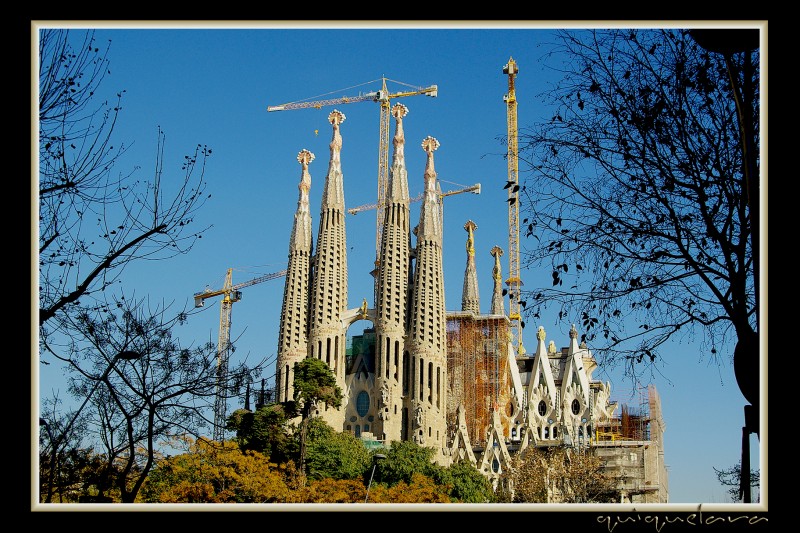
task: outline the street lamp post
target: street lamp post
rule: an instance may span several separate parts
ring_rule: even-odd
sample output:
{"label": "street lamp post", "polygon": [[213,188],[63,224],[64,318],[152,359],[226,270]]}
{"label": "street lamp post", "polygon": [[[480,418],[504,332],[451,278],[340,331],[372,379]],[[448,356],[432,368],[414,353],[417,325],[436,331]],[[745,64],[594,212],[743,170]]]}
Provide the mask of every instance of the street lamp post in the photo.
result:
{"label": "street lamp post", "polygon": [[386,458],[386,455],[377,453],[373,457],[373,467],[366,492],[365,503],[369,502],[368,501],[369,493],[371,485],[375,471],[378,461]]}
{"label": "street lamp post", "polygon": [[96,382],[91,390],[67,424],[54,441],[49,423],[40,416],[39,425],[45,427],[51,444],[51,458],[50,471],[48,477],[48,493],[45,503],[50,503],[52,496],[52,484],[57,456],[57,451],[88,402],[100,384],[106,380],[119,359],[126,360],[135,360],[142,357],[141,353],[129,350],[123,350],[114,357],[110,362],[107,368]]}

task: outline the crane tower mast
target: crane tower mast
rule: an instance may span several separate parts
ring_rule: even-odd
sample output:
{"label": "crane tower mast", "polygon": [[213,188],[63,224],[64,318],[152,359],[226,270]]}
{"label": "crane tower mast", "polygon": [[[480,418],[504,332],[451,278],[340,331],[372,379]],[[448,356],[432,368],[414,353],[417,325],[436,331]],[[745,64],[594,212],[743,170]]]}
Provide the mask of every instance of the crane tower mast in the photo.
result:
{"label": "crane tower mast", "polygon": [[285,276],[287,269],[262,276],[234,285],[232,283],[232,269],[228,269],[223,288],[216,290],[208,289],[194,294],[195,307],[203,307],[207,298],[218,296],[223,296],[220,306],[220,316],[217,358],[217,390],[215,400],[213,437],[215,441],[224,441],[224,433],[227,405],[228,364],[231,350],[230,333],[232,314],[232,304],[240,300],[242,296],[240,289],[249,286],[280,277]]}
{"label": "crane tower mast", "polygon": [[508,180],[507,184],[508,194],[509,246],[509,276],[506,282],[508,286],[509,298],[509,317],[511,326],[512,344],[515,348],[517,357],[523,356],[525,352],[522,336],[522,323],[520,297],[521,287],[519,237],[519,205],[518,146],[517,104],[515,90],[515,78],[518,72],[518,66],[512,57],[503,68],[503,73],[508,75],[508,92],[504,97],[507,107],[507,146]]}

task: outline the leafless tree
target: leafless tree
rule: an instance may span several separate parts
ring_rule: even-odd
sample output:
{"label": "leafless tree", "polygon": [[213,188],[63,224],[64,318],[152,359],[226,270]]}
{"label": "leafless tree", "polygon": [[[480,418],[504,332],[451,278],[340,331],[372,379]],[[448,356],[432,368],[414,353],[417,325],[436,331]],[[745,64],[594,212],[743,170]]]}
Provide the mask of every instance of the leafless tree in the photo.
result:
{"label": "leafless tree", "polygon": [[[147,299],[119,299],[101,309],[80,312],[71,328],[82,337],[72,345],[74,351],[70,354],[71,392],[77,397],[90,398],[85,441],[101,452],[108,465],[107,471],[123,502],[133,502],[159,454],[173,439],[189,435],[197,438],[210,433],[209,427],[213,424],[213,407],[217,392],[218,361],[216,345],[210,341],[198,346],[182,346],[175,334],[188,317],[185,311],[170,314],[168,306],[160,304],[153,307]],[[251,366],[243,362],[229,367],[227,375],[230,393],[239,394],[246,381],[263,370],[264,359]]]}
{"label": "leafless tree", "polygon": [[152,177],[143,181],[135,176],[138,168],[119,172],[115,165],[128,148],[126,144],[113,142],[113,133],[121,112],[123,91],[112,101],[99,98],[101,85],[109,74],[108,43],[102,48],[95,43],[94,31],[87,31],[81,39],[62,29],[41,29],[39,35],[39,248],[39,326],[42,339],[57,330],[69,336],[63,316],[80,310],[104,305],[104,298],[95,298],[117,282],[126,265],[140,259],[164,259],[187,252],[206,229],[191,230],[194,215],[206,202],[204,177],[207,159],[212,152],[207,146],[198,145],[184,158],[177,188],[170,190],[162,183],[165,142],[165,133],[158,128]]}
{"label": "leafless tree", "polygon": [[753,225],[746,192],[741,134],[731,79],[753,90],[744,104],[751,107],[753,142],[758,154],[759,59],[752,50],[730,55],[730,63],[698,46],[686,29],[605,29],[584,31],[560,30],[549,65],[559,71],[560,79],[545,96],[555,109],[551,118],[525,130],[520,136],[520,160],[527,165],[522,227],[526,237],[524,263],[529,268],[551,267],[553,286],[525,291],[527,317],[538,319],[545,308],[554,306],[559,318],[582,323],[583,339],[605,357],[604,364],[624,363],[626,372],[634,377],[660,359],[659,346],[686,336],[698,340],[706,356],[732,355],[734,347],[748,346],[747,370],[758,377],[757,304],[753,273],[754,257],[750,239]]}

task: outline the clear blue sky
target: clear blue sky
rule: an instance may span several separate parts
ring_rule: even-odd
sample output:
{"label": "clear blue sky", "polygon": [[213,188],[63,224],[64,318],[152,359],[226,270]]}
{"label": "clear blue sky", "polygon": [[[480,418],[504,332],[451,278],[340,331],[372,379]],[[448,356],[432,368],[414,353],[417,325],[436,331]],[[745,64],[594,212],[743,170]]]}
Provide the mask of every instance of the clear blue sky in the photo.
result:
{"label": "clear blue sky", "polygon": [[[404,123],[410,195],[422,192],[425,155],[419,144],[428,134],[441,142],[434,164],[444,191],[481,183],[481,195],[461,194],[444,199],[444,268],[447,310],[460,310],[465,260],[466,220],[476,222],[475,241],[482,311],[488,312],[492,290],[490,249],[497,244],[508,252],[507,165],[505,155],[507,77],[501,70],[511,56],[520,65],[516,83],[519,128],[551,117],[538,98],[553,78],[541,66],[553,34],[544,26],[437,26],[429,22],[406,28],[388,20],[385,24],[309,27],[205,24],[205,28],[186,25],[141,26],[95,23],[99,46],[111,39],[111,72],[103,86],[109,95],[124,89],[123,109],[115,132],[118,142],[134,143],[117,168],[121,173],[140,165],[137,175],[144,180],[153,176],[157,127],[166,132],[164,182],[178,184],[181,161],[199,142],[213,149],[206,176],[211,197],[196,219],[196,226],[214,225],[188,255],[167,261],[137,264],[125,272],[125,290],[191,307],[194,292],[222,287],[227,269],[232,267],[234,284],[285,268],[301,169],[295,157],[302,148],[313,152],[311,202],[315,239],[321,193],[328,165],[331,128],[326,118],[335,107],[267,113],[267,106],[319,96],[334,98],[379,89],[381,76],[414,86],[439,85],[439,97],[416,96],[398,99],[410,109]],[[665,450],[671,503],[728,502],[726,490],[718,484],[713,469],[732,466],[739,461],[744,400],[736,384],[729,359],[713,364],[690,343],[664,349],[664,364],[652,381],[660,394],[666,427]],[[335,106],[347,116],[341,128],[346,207],[376,202],[379,130],[379,104],[365,102]],[[243,288],[243,299],[233,305],[232,335],[237,347],[232,359],[269,357],[268,379],[273,375],[284,278]],[[359,306],[364,297],[372,305],[372,270],[375,251],[375,210],[347,217],[350,308]],[[218,339],[219,298],[207,300],[205,309],[179,333],[182,344]],[[558,346],[566,346],[571,322],[581,325],[577,316],[558,323],[554,314],[543,314],[540,324],[526,323],[525,342],[532,350],[536,327],[542,324]],[[611,381],[617,398],[625,403],[632,386],[615,371],[605,375],[600,367],[593,378]],[[41,366],[40,394],[65,386],[55,365]],[[550,270],[521,272],[525,288],[550,285]],[[753,465],[758,465],[758,441],[753,435]],[[412,221],[418,217],[419,204],[412,204]],[[357,334],[366,322],[358,322],[349,334]],[[507,254],[502,257],[504,274],[508,272]],[[392,92],[405,89],[390,82]]]}

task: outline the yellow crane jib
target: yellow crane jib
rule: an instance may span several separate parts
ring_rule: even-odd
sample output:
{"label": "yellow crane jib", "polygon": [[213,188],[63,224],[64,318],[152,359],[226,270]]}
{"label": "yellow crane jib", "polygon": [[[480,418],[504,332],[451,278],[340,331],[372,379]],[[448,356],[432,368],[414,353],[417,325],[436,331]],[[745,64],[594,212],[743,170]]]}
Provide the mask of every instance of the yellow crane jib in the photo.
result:
{"label": "yellow crane jib", "polygon": [[[477,184],[459,189],[443,192],[439,194],[439,200],[452,195],[470,192],[474,194],[480,194],[481,190],[481,184],[477,182]],[[354,215],[362,211],[376,209],[380,206],[376,203],[371,203],[369,204],[365,204],[347,209],[348,214]],[[420,193],[420,194],[410,199],[410,203],[414,203],[420,201],[424,198],[424,193]]]}
{"label": "yellow crane jib", "polygon": [[221,289],[214,290],[208,289],[194,293],[194,297],[195,307],[203,307],[206,299],[214,296],[226,295],[229,301],[235,302],[241,300],[242,294],[239,289],[283,276],[286,274],[287,270],[284,270],[259,277],[235,285],[227,286],[233,269],[229,269],[228,277],[226,277],[226,285]]}
{"label": "yellow crane jib", "polygon": [[[309,98],[299,101],[266,107],[268,112],[314,108],[319,109],[325,106],[353,103],[367,101],[380,103],[379,132],[377,207],[385,206],[386,193],[388,185],[388,167],[390,136],[390,103],[392,99],[420,95],[438,97],[438,85],[430,85],[425,87],[415,86],[384,77],[364,83],[356,87],[381,81],[381,89],[359,94],[355,96],[344,96],[336,98],[320,98],[332,93]],[[383,209],[377,209],[376,218],[376,237],[375,242],[376,262],[378,258],[384,215]],[[410,88],[392,93],[388,90],[387,80]]]}

